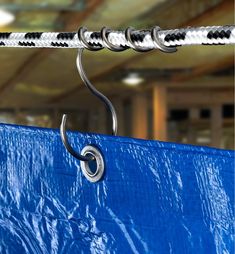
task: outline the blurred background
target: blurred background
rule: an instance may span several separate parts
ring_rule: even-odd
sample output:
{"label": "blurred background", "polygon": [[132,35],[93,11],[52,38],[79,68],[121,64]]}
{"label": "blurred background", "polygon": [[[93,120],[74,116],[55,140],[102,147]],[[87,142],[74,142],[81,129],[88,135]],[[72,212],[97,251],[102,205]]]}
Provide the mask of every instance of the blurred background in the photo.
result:
{"label": "blurred background", "polygon": [[[194,46],[178,48],[178,53],[168,54],[157,51],[153,51],[146,53],[138,53],[131,50],[117,53],[106,50],[84,53],[84,67],[89,78],[96,87],[106,95],[114,104],[118,114],[119,126],[119,135],[133,137],[202,145],[234,149],[234,46]],[[76,69],[75,61],[77,53],[77,49],[38,49],[0,48],[0,122],[43,127],[58,128],[63,113],[69,113],[68,128],[84,132],[110,133],[110,118],[103,104],[91,95],[83,85]],[[137,29],[146,29],[157,25],[164,29],[169,29],[192,26],[202,26],[225,25],[234,23],[234,2],[229,0],[115,0],[1,0],[0,7],[0,32],[13,31],[25,32],[36,31],[75,31],[82,25],[93,31],[98,30],[105,26],[115,29],[124,29],[131,25]]]}

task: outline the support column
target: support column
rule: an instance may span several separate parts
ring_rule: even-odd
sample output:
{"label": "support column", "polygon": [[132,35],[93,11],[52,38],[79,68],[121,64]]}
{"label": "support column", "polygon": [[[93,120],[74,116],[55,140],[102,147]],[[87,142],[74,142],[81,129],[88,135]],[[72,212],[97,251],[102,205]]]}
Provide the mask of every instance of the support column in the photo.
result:
{"label": "support column", "polygon": [[211,146],[219,148],[221,147],[222,137],[223,120],[222,117],[222,106],[220,105],[216,105],[211,108]]}
{"label": "support column", "polygon": [[138,138],[146,139],[148,135],[148,110],[148,102],[145,94],[143,93],[139,93],[135,94],[132,100],[132,133],[133,137]]}
{"label": "support column", "polygon": [[188,125],[187,143],[192,144],[196,144],[196,136],[195,121],[199,120],[200,116],[200,112],[198,108],[190,108],[189,114],[190,122],[189,127]]}
{"label": "support column", "polygon": [[152,92],[153,102],[153,138],[158,140],[165,141],[167,140],[167,88],[164,86],[159,85],[155,85],[153,88],[153,94]]}
{"label": "support column", "polygon": [[59,110],[56,108],[54,108],[52,112],[51,123],[51,128],[59,128],[61,121],[62,115],[62,113],[60,117],[59,113]]}

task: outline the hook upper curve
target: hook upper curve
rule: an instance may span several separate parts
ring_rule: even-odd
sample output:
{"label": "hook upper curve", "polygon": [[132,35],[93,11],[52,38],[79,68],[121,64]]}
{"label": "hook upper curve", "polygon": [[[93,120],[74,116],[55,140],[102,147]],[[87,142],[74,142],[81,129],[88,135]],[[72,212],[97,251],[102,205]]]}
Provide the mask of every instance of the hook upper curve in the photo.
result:
{"label": "hook upper curve", "polygon": [[112,135],[117,135],[117,133],[118,125],[116,112],[114,107],[110,100],[95,88],[88,79],[83,68],[82,63],[82,55],[83,49],[78,49],[78,55],[76,60],[77,66],[77,68],[82,80],[86,86],[91,92],[93,94],[101,100],[105,105],[111,114],[112,118]]}

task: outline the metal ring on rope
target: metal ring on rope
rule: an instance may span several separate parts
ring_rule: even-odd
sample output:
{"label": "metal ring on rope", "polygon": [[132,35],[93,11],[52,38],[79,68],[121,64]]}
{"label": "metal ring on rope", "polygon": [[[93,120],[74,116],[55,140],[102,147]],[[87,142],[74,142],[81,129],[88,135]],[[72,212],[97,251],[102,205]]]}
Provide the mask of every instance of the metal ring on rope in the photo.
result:
{"label": "metal ring on rope", "polygon": [[136,51],[141,52],[146,52],[151,50],[153,49],[145,48],[144,48],[140,46],[136,45],[136,43],[132,40],[131,35],[132,37],[132,32],[136,31],[133,28],[129,27],[125,30],[125,38],[128,42],[130,45],[130,47]]}
{"label": "metal ring on rope", "polygon": [[[87,30],[86,28],[82,27],[78,30],[78,37],[84,47],[92,51],[97,51],[102,49],[106,47],[110,50],[117,52],[123,51],[127,49],[127,47],[121,46],[116,46],[111,43],[108,39],[107,37],[107,33],[111,32],[112,30],[105,27],[102,28],[100,32],[100,37],[104,46],[94,46],[90,45],[86,39],[84,34]],[[152,28],[150,32],[151,38],[155,46],[160,50],[164,52],[171,53],[175,52],[177,51],[176,47],[168,47],[164,45],[161,41],[159,35],[158,37],[158,33],[161,29],[162,28],[156,26]],[[151,50],[153,49],[146,48],[136,45],[136,41],[135,43],[132,38],[132,34],[135,30],[134,28],[128,27],[125,31],[125,38],[128,43],[133,50],[140,52],[146,52]]]}
{"label": "metal ring on rope", "polygon": [[104,46],[108,48],[110,50],[117,52],[123,51],[127,49],[127,47],[121,46],[116,46],[111,43],[110,42],[107,37],[107,33],[111,32],[111,29],[109,29],[105,27],[104,26],[101,30],[101,36]]}
{"label": "metal ring on rope", "polygon": [[163,44],[160,39],[158,35],[158,33],[161,29],[161,28],[156,26],[151,29],[151,38],[155,46],[160,50],[167,53],[173,53],[177,51],[176,47],[168,47]]}
{"label": "metal ring on rope", "polygon": [[77,33],[78,37],[78,38],[86,49],[88,49],[92,51],[97,51],[103,49],[103,47],[101,46],[93,46],[88,43],[86,39],[84,34],[85,34],[86,31],[87,33],[87,29],[85,27],[81,27],[81,29],[80,27]]}

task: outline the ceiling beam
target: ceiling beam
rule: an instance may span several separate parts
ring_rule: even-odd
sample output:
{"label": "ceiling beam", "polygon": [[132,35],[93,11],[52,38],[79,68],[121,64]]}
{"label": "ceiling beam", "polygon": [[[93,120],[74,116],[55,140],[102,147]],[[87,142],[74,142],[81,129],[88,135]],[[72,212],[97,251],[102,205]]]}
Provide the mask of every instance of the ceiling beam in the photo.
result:
{"label": "ceiling beam", "polygon": [[[152,79],[151,82],[147,81],[144,83],[136,87],[131,87],[126,85],[120,81],[120,83],[114,81],[110,82],[105,82],[101,81],[95,83],[95,86],[99,88],[99,90],[107,96],[111,101],[115,101],[115,98],[122,98],[122,100],[129,99],[132,94],[137,92],[151,94],[153,86],[159,85],[167,87],[167,91],[173,94],[178,91],[189,92],[196,91],[202,94],[206,91],[215,91],[226,90],[233,91],[234,83],[233,77],[221,76],[217,77],[209,76],[203,76],[203,78],[194,79],[191,81],[179,82],[175,82],[164,80]],[[100,101],[93,98],[88,89],[85,88],[80,90],[80,93],[72,95],[65,100],[60,104],[50,104],[51,106],[56,107],[60,107],[63,105],[76,107],[78,100],[79,102],[79,108],[88,108],[92,110],[98,106],[102,105]],[[233,96],[233,92],[231,92],[231,96]],[[112,87],[112,89],[109,88]]]}
{"label": "ceiling beam", "polygon": [[[181,86],[177,84],[171,83],[170,84],[166,83],[153,83],[147,87],[144,93],[152,92],[153,87],[157,85],[159,86],[163,86],[167,88],[167,93],[168,101],[169,105],[190,107],[188,106],[193,105],[202,105],[225,104],[234,104],[234,88],[231,86],[227,86],[225,87],[219,86],[219,80],[215,87],[208,86],[208,81],[204,81],[202,85],[199,87],[196,86],[192,87]],[[84,100],[80,101],[80,105],[86,108],[92,107],[93,109],[96,107],[96,103],[100,105],[100,102],[98,101],[91,104],[90,102],[84,99]],[[125,91],[127,92],[122,94],[123,98],[130,98],[131,94],[132,94],[138,91],[134,88]],[[85,98],[84,93],[82,98]],[[110,99],[111,97],[109,94],[108,96]],[[139,91],[143,93],[143,90]]]}
{"label": "ceiling beam", "polygon": [[[54,49],[50,48],[52,49],[39,49],[27,59],[23,62],[21,66],[17,69],[12,77],[7,80],[4,84],[0,85],[0,96],[1,98],[14,89],[15,86],[29,74],[32,70],[32,66],[34,67],[36,66],[42,61],[49,56],[49,54],[55,53],[58,49]],[[93,1],[89,1],[87,8],[84,12],[79,12],[75,16],[70,14],[70,16],[67,22],[64,16],[68,16],[68,12],[62,12],[59,16],[58,18],[64,20],[64,25],[66,29],[68,29],[73,26],[73,21],[77,26],[77,22],[87,17],[92,14],[92,13],[98,6],[100,4],[104,1],[102,0],[91,0]],[[74,21],[71,17],[71,16],[74,17]],[[25,49],[28,50],[30,49]]]}
{"label": "ceiling beam", "polygon": [[0,89],[0,97],[6,96],[5,95],[6,93],[12,90],[15,85],[31,72],[32,72],[33,67],[36,65],[45,57],[50,53],[50,50],[46,49],[42,50],[37,50],[26,59],[20,66],[16,71],[13,76],[10,77],[5,83],[1,84]]}
{"label": "ceiling beam", "polygon": [[177,91],[169,91],[168,96],[168,100],[169,106],[177,105],[178,106],[185,106],[189,107],[191,105],[206,105],[210,106],[215,105],[229,104],[233,104],[234,102],[234,92],[233,88],[229,88],[227,89],[219,90],[217,91],[208,89],[200,90],[196,89],[198,90],[184,91],[183,90]]}
{"label": "ceiling beam", "polygon": [[77,14],[77,15],[74,13],[68,12],[64,14],[65,22],[65,30],[68,31],[77,31],[82,22],[84,22],[89,16],[93,14],[96,9],[105,1],[103,0],[88,0],[90,1],[85,1],[86,3],[86,10],[83,12]]}
{"label": "ceiling beam", "polygon": [[30,12],[34,11],[38,12],[39,11],[49,12],[64,11],[71,11],[73,12],[78,11],[82,11],[85,5],[85,1],[84,0],[80,0],[75,4],[71,5],[67,5],[49,4],[27,4],[7,3],[0,4],[0,8],[13,12],[21,12],[30,11]]}
{"label": "ceiling beam", "polygon": [[[218,17],[221,13],[225,13],[234,9],[234,4],[232,0],[205,0],[201,1],[195,0],[168,0],[158,5],[127,24],[123,24],[123,26],[121,27],[132,26],[142,29],[143,24],[149,27],[157,25],[165,29],[172,28],[172,24],[174,24],[178,27],[190,26],[197,25],[203,21],[203,25],[208,25],[212,19]],[[159,14],[161,17],[159,20]],[[179,13],[182,15],[177,15]],[[181,13],[184,12],[184,15]]]}
{"label": "ceiling beam", "polygon": [[220,60],[215,62],[211,61],[208,61],[204,63],[193,68],[192,71],[191,71],[187,73],[182,73],[176,74],[172,77],[172,81],[179,82],[190,80],[192,79],[200,76],[209,74],[219,70],[224,70],[234,65],[234,57],[232,54],[231,56],[227,56],[224,58]]}
{"label": "ceiling beam", "polygon": [[[233,14],[234,6],[234,1],[232,0],[222,0],[224,1],[220,1],[220,3],[216,5],[209,9],[201,15],[197,16],[194,18],[189,22],[187,22],[188,27],[189,26],[200,25],[206,26],[211,24],[211,20],[215,20],[219,18],[218,17],[226,15],[232,11]],[[222,25],[229,25],[227,24],[219,24]]]}
{"label": "ceiling beam", "polygon": [[[188,0],[177,0],[175,1],[167,1],[166,5],[166,9],[163,3],[160,9],[156,8],[156,11],[150,25],[162,24],[162,22],[167,20],[166,17],[168,14],[171,17],[184,16],[184,19],[179,21],[175,20],[175,26],[180,27],[184,26],[185,27],[189,25],[197,25],[199,21],[205,19],[203,18],[208,18],[210,11],[224,14],[227,9],[233,10],[233,1],[227,0],[222,1],[217,0],[219,4],[216,5],[210,1],[204,1],[199,3],[199,0],[193,0],[195,6],[197,3],[200,5],[198,8],[194,8],[192,12],[186,15],[182,15],[182,6],[188,6],[189,3]],[[137,55],[128,59],[116,65],[106,69],[101,73],[90,78],[91,82],[99,80],[104,78],[110,74],[114,70],[127,65],[132,62],[134,62],[141,57],[143,60],[143,55]],[[48,103],[57,103],[78,92],[85,87],[82,86],[78,86],[55,97],[48,101]],[[145,57],[149,55],[152,52],[147,52],[149,53],[145,53]],[[202,5],[204,2],[204,11],[202,11]],[[168,19],[171,20],[172,25],[172,19]]]}

